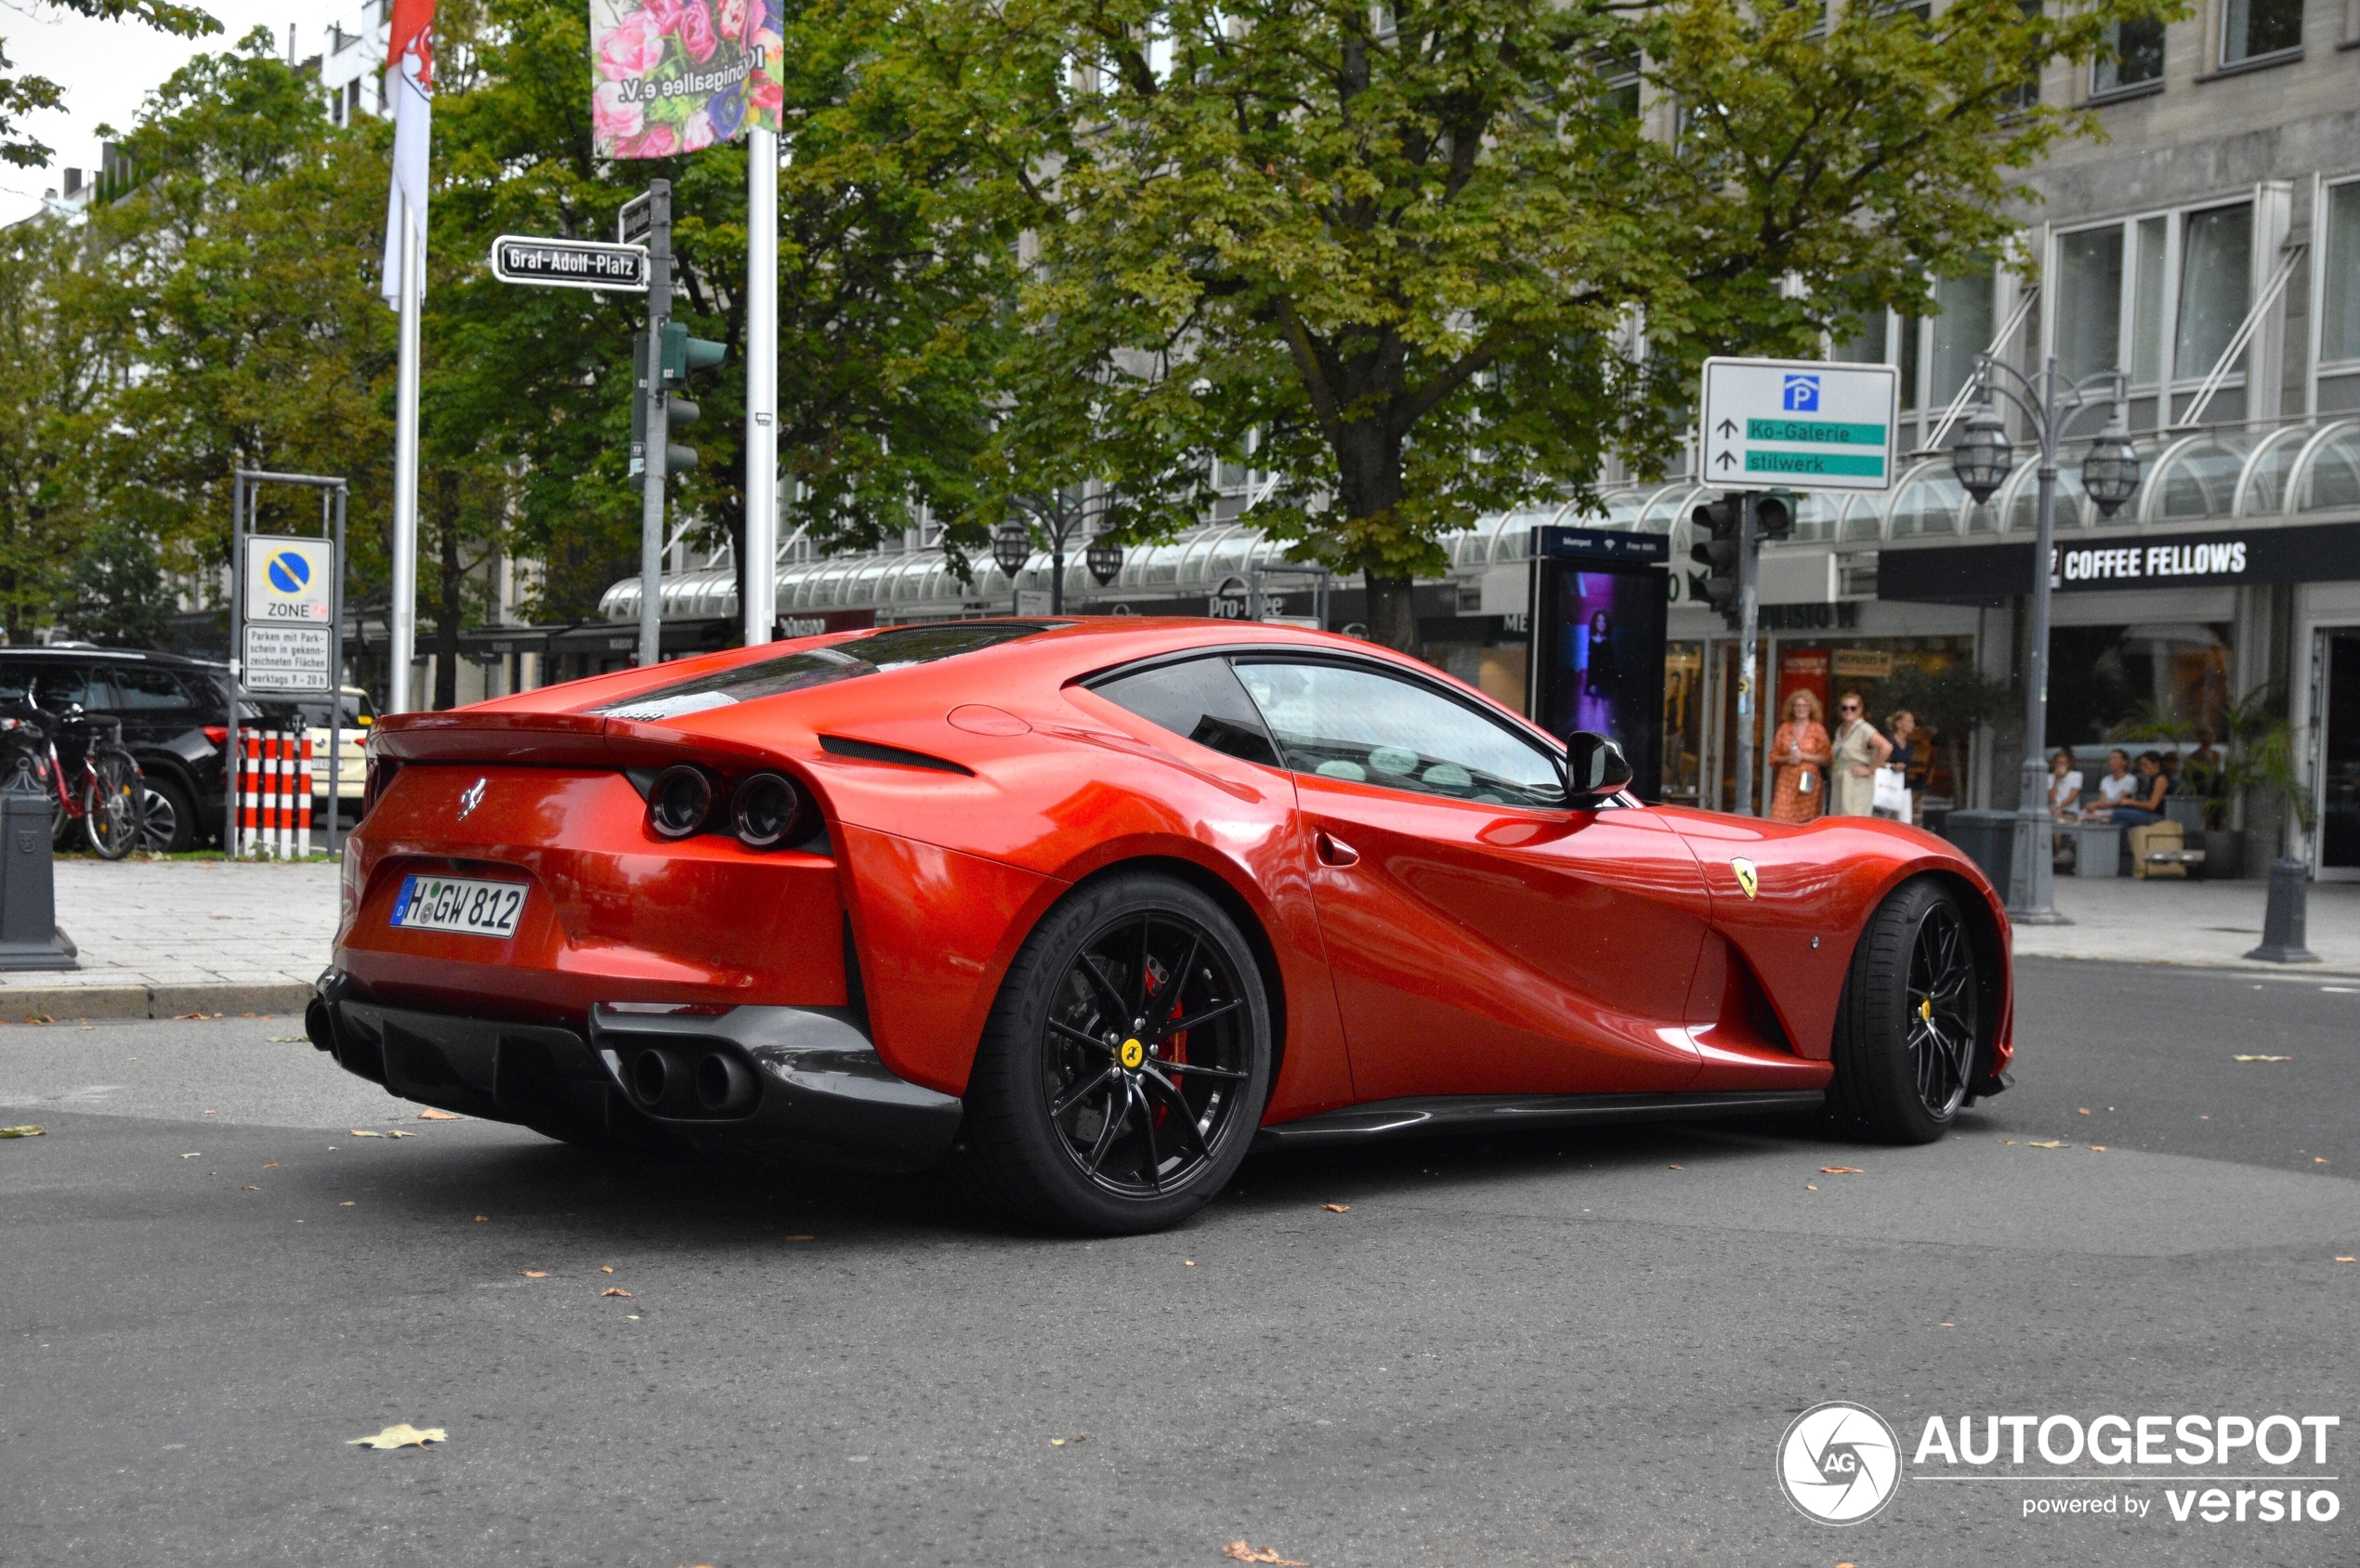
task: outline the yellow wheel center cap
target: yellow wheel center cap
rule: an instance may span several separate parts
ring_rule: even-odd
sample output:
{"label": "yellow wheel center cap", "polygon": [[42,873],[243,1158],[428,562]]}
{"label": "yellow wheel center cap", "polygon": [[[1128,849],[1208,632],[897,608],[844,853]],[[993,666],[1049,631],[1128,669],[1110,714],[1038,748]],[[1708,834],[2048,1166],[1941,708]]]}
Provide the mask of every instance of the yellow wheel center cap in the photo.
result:
{"label": "yellow wheel center cap", "polygon": [[1137,1038],[1124,1039],[1120,1048],[1119,1058],[1122,1066],[1127,1069],[1136,1070],[1142,1065],[1146,1055],[1145,1046]]}
{"label": "yellow wheel center cap", "polygon": [[1933,1015],[1933,1010],[1930,997],[1921,1000],[1919,1011],[1922,1020],[1930,1023]]}

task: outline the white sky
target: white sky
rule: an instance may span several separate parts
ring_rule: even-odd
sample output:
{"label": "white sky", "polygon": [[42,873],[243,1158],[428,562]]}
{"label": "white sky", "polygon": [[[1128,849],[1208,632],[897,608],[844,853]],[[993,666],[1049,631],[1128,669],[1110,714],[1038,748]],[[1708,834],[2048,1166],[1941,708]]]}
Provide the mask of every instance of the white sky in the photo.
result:
{"label": "white sky", "polygon": [[35,0],[0,0],[0,38],[17,72],[48,77],[65,88],[65,108],[27,117],[22,128],[55,150],[48,169],[22,169],[0,163],[0,222],[15,221],[38,210],[44,189],[62,189],[65,166],[94,170],[99,163],[99,124],[128,129],[146,96],[197,52],[219,52],[257,24],[269,25],[282,50],[288,23],[297,25],[297,59],[321,52],[328,23],[342,19],[350,26],[359,0],[194,0],[224,24],[225,33],[193,40],[175,38],[133,22],[105,22],[89,20]]}

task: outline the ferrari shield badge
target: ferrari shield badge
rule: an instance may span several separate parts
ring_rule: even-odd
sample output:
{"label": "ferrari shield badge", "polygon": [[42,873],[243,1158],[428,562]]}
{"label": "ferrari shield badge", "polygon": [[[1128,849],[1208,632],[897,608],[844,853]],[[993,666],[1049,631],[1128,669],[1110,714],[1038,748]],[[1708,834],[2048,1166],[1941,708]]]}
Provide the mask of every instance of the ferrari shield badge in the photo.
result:
{"label": "ferrari shield badge", "polygon": [[488,777],[479,777],[459,796],[456,820],[463,821],[479,805],[484,796],[488,783]]}
{"label": "ferrari shield badge", "polygon": [[1758,879],[1756,868],[1752,862],[1741,857],[1733,857],[1730,863],[1739,885],[1746,897],[1750,900],[1756,896],[1758,889]]}

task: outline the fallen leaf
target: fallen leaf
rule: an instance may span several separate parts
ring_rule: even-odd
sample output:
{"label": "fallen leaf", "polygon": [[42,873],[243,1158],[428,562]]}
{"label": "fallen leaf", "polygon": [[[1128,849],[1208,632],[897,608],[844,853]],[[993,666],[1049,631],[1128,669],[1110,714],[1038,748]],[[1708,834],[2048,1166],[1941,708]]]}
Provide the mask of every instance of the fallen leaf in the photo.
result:
{"label": "fallen leaf", "polygon": [[1241,1539],[1228,1544],[1223,1548],[1223,1554],[1235,1561],[1276,1565],[1279,1568],[1307,1568],[1306,1564],[1295,1560],[1285,1559],[1273,1548],[1257,1548]]}
{"label": "fallen leaf", "polygon": [[429,1120],[458,1120],[466,1118],[459,1114],[434,1108],[427,1108],[419,1113],[417,1119]]}
{"label": "fallen leaf", "polygon": [[1672,1164],[1666,1168],[1672,1170],[1685,1170],[1685,1167],[1677,1164]]}
{"label": "fallen leaf", "polygon": [[1812,1184],[1806,1183],[1806,1190],[1815,1192],[1819,1190],[1816,1184]]}
{"label": "fallen leaf", "polygon": [[2086,1107],[2078,1108],[2078,1115],[2088,1116],[2091,1115],[2091,1111]]}
{"label": "fallen leaf", "polygon": [[2090,1149],[2093,1152],[2107,1152],[2107,1146],[2102,1145],[2089,1145]]}
{"label": "fallen leaf", "polygon": [[616,1287],[611,1287],[602,1291],[602,1298],[617,1298],[628,1300],[633,1298],[633,1293],[625,1289]]}
{"label": "fallen leaf", "polygon": [[1956,1326],[1954,1322],[1943,1322],[1938,1326],[1947,1328],[1955,1328]]}
{"label": "fallen leaf", "polygon": [[400,1130],[390,1130],[380,1135],[386,1138],[395,1140],[409,1138],[413,1138],[420,1135],[413,1131]]}
{"label": "fallen leaf", "polygon": [[1051,1446],[1062,1446],[1066,1445],[1067,1440],[1063,1438],[1053,1438],[1049,1440]]}
{"label": "fallen leaf", "polygon": [[260,1191],[259,1187],[255,1185],[246,1185],[242,1188],[242,1190],[252,1192]]}
{"label": "fallen leaf", "polygon": [[29,1025],[47,1025],[55,1022],[51,1015],[42,1014],[29,1016],[23,1021]]}
{"label": "fallen leaf", "polygon": [[789,1242],[807,1242],[816,1238],[811,1235],[806,1234],[787,1235],[783,1239]]}
{"label": "fallen leaf", "polygon": [[2012,1145],[2015,1143],[2015,1140],[2003,1138],[1999,1141],[2004,1144]]}
{"label": "fallen leaf", "polygon": [[2290,1062],[2293,1058],[2289,1055],[2237,1054],[2233,1056],[2233,1060],[2241,1063],[2278,1063]]}
{"label": "fallen leaf", "polygon": [[346,1207],[351,1207],[355,1206],[354,1200],[345,1200],[339,1206]]}
{"label": "fallen leaf", "polygon": [[547,1271],[524,1270],[520,1271],[522,1276],[531,1279],[541,1279],[548,1277]]}
{"label": "fallen leaf", "polygon": [[[209,1015],[201,1012],[193,1012],[174,1016],[179,1020],[205,1020]],[[28,1018],[27,1022],[34,1021]]]}
{"label": "fallen leaf", "polygon": [[288,1036],[266,1037],[267,1042],[273,1043],[309,1043],[307,1036]]}
{"label": "fallen leaf", "polygon": [[2060,1149],[2069,1146],[2065,1141],[2035,1141],[2028,1143],[2027,1146],[2047,1149]]}
{"label": "fallen leaf", "polygon": [[2360,1257],[2349,1256],[2337,1256],[2334,1261],[2340,1263],[2345,1263],[2360,1261]]}
{"label": "fallen leaf", "polygon": [[217,1113],[214,1110],[210,1109],[205,1109],[201,1111],[201,1115],[213,1115]]}
{"label": "fallen leaf", "polygon": [[488,1222],[488,1215],[479,1214],[474,1217],[476,1222]]}
{"label": "fallen leaf", "polygon": [[2319,1165],[2326,1165],[2331,1163],[2327,1157],[2321,1156],[2314,1156],[2314,1163]]}
{"label": "fallen leaf", "polygon": [[267,1169],[280,1168],[279,1162],[268,1162],[261,1169]]}
{"label": "fallen leaf", "polygon": [[349,1440],[347,1445],[363,1445],[381,1450],[391,1449],[413,1445],[423,1447],[431,1443],[447,1442],[447,1434],[443,1429],[417,1429],[406,1422],[387,1428],[378,1434]]}
{"label": "fallen leaf", "polygon": [[1324,1210],[1340,1214],[1350,1212],[1350,1206],[1332,1203],[1325,1203],[1320,1206]]}
{"label": "fallen leaf", "polygon": [[1820,1168],[1821,1173],[1829,1174],[1848,1174],[1866,1173],[1862,1168],[1838,1166]]}
{"label": "fallen leaf", "polygon": [[601,1272],[607,1274],[610,1274],[615,1272],[613,1266],[610,1265],[601,1266]]}
{"label": "fallen leaf", "polygon": [[189,1153],[185,1153],[180,1156],[183,1159],[202,1157],[201,1152],[192,1152]]}
{"label": "fallen leaf", "polygon": [[349,1135],[365,1138],[383,1138],[385,1134],[372,1130],[348,1130]]}
{"label": "fallen leaf", "polygon": [[1196,1266],[1195,1260],[1187,1260],[1184,1261],[1184,1266],[1190,1267]]}
{"label": "fallen leaf", "polygon": [[45,1135],[45,1129],[38,1125],[29,1124],[0,1129],[0,1138],[16,1138],[33,1137]]}

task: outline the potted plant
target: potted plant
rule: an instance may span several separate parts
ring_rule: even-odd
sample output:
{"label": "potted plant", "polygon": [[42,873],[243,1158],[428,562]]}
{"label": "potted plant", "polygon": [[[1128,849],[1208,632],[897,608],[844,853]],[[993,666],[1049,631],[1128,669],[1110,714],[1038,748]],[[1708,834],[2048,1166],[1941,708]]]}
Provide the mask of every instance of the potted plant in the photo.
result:
{"label": "potted plant", "polygon": [[[1985,678],[1967,660],[1956,659],[1936,661],[1911,659],[1899,663],[1876,689],[1877,705],[1886,713],[1905,710],[1912,712],[1929,739],[1942,746],[1955,795],[1963,793],[1966,740],[1976,727],[2001,716],[2013,706],[2012,689],[2006,681]],[[2003,810],[2016,809],[2013,774],[2000,782]],[[1925,826],[1935,832],[1944,830],[1929,808]]]}
{"label": "potted plant", "polygon": [[2208,735],[2200,737],[2200,750],[2183,764],[2183,777],[2203,804],[2204,875],[2209,879],[2234,879],[2245,875],[2247,834],[2231,825],[2237,797],[2249,790],[2283,799],[2305,830],[2310,827],[2312,803],[2295,759],[2294,737],[2281,687],[2262,686],[2228,706],[2223,715],[2227,751],[2214,752]]}

